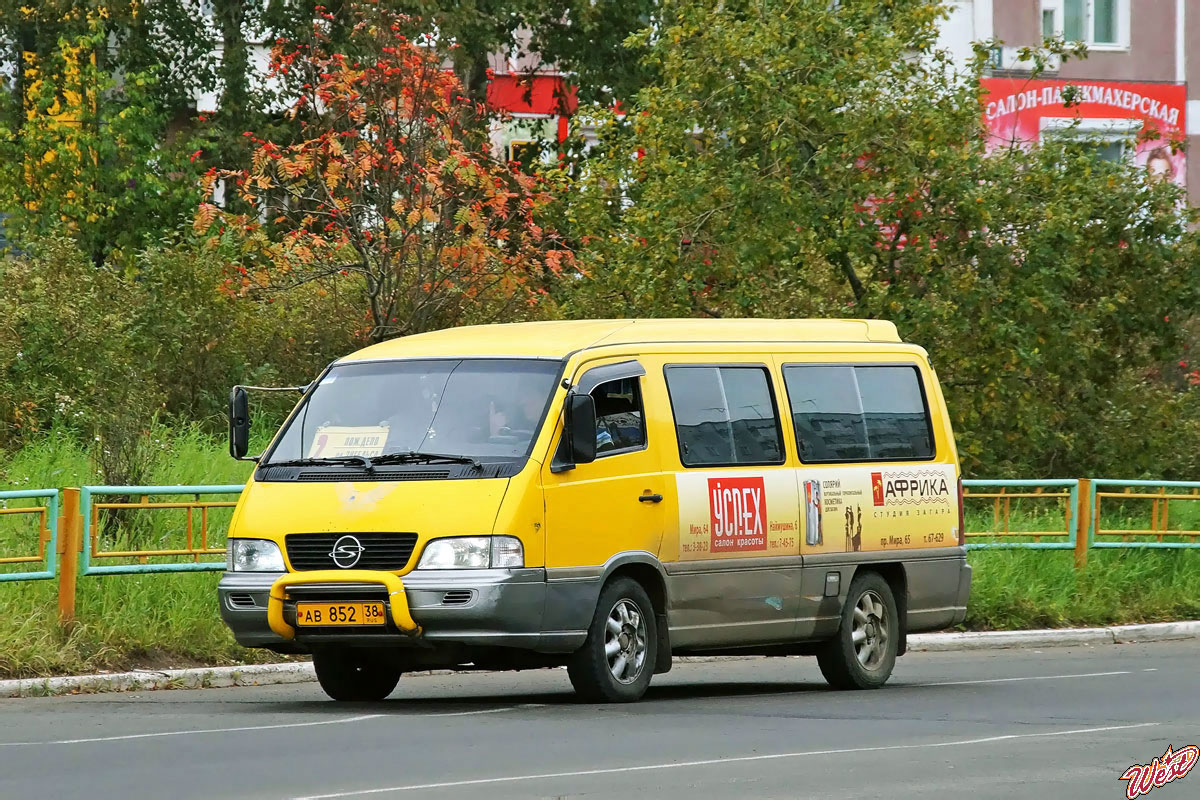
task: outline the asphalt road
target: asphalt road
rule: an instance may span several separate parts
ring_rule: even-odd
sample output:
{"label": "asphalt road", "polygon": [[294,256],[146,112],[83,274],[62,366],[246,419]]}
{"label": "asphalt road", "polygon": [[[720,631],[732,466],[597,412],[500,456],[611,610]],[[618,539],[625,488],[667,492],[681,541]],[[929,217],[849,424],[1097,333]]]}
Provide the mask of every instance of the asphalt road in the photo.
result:
{"label": "asphalt road", "polygon": [[[1124,797],[1124,769],[1162,754],[1168,745],[1200,744],[1200,641],[1159,644],[907,655],[899,660],[892,683],[875,692],[834,692],[826,688],[812,659],[749,659],[678,665],[670,674],[657,677],[645,701],[631,706],[593,706],[575,702],[564,671],[405,677],[391,699],[379,704],[341,705],[326,701],[316,685],[0,700],[0,798],[195,798],[394,797],[745,798],[1052,797],[1094,800]],[[1199,768],[1186,777],[1153,791],[1152,800],[1200,796]]]}

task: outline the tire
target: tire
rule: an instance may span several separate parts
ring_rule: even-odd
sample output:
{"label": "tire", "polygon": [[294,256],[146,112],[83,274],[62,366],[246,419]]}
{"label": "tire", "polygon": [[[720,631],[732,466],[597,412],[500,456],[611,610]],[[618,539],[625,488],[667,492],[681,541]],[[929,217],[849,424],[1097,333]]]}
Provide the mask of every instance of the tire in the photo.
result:
{"label": "tire", "polygon": [[577,694],[583,701],[608,703],[637,701],[645,694],[654,673],[657,656],[657,634],[655,610],[644,588],[632,578],[619,577],[607,583],[601,592],[585,643],[572,657],[568,665],[568,675]]}
{"label": "tire", "polygon": [[379,653],[364,649],[347,648],[335,650],[318,650],[313,653],[313,662],[318,681],[327,695],[335,701],[347,702],[384,700],[395,688],[401,675],[400,666]]}
{"label": "tire", "polygon": [[818,651],[818,664],[825,679],[834,689],[877,689],[885,684],[894,669],[900,633],[897,608],[890,586],[882,576],[874,572],[858,573],[851,583],[837,634]]}

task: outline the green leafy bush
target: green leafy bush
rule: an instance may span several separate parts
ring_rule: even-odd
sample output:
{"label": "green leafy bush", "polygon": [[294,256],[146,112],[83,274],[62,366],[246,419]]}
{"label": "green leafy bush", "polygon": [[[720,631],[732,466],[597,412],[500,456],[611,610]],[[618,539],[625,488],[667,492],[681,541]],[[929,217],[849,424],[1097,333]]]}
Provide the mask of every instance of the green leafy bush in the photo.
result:
{"label": "green leafy bush", "polygon": [[0,260],[0,417],[9,440],[25,438],[51,427],[56,422],[96,435],[106,432],[124,418],[149,419],[161,399],[152,382],[148,383],[145,359],[138,349],[133,335],[137,293],[124,279],[105,269],[97,269],[70,239],[59,238],[35,241],[29,257],[10,257]]}
{"label": "green leafy bush", "polygon": [[1167,369],[1185,349],[1200,285],[1200,217],[1186,206],[1181,188],[1131,164],[1099,161],[1088,143],[1064,139],[1029,148],[987,148],[979,86],[985,52],[964,76],[933,48],[944,7],[922,0],[891,3],[759,0],[713,4],[699,0],[664,0],[661,25],[646,28],[632,40],[660,80],[627,99],[624,116],[597,114],[600,145],[574,168],[576,191],[567,196],[564,225],[579,242],[586,277],[563,291],[562,306],[573,316],[702,316],[867,317],[895,320],[903,337],[928,348],[945,388],[966,473],[980,477],[1198,475],[1200,459],[1184,444],[1200,425],[1200,400]]}

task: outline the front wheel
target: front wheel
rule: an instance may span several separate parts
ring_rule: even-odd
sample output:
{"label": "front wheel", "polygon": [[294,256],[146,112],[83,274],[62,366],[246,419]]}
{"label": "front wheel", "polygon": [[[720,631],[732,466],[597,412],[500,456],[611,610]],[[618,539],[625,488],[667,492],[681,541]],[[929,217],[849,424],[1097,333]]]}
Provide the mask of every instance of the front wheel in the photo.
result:
{"label": "front wheel", "polygon": [[386,658],[383,654],[364,649],[347,648],[336,650],[318,650],[313,653],[313,662],[318,681],[327,695],[335,701],[377,701],[385,699],[395,688],[401,675],[400,664]]}
{"label": "front wheel", "polygon": [[836,689],[872,689],[882,687],[891,675],[897,655],[899,620],[895,601],[890,586],[878,573],[866,572],[856,576],[852,582],[836,636],[825,644],[818,653],[818,665],[827,682]]}
{"label": "front wheel", "polygon": [[607,584],[601,592],[596,611],[583,647],[573,655],[568,667],[568,676],[580,699],[591,702],[632,702],[641,698],[649,687],[656,661],[657,636],[655,610],[647,594],[639,583],[629,578],[621,577]]}

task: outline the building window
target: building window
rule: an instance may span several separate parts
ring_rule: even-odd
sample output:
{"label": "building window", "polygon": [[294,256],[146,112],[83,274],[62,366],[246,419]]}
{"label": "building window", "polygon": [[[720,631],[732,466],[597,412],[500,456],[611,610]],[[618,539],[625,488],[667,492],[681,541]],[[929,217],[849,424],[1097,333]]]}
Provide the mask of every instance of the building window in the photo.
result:
{"label": "building window", "polygon": [[1044,36],[1059,35],[1072,42],[1081,41],[1094,48],[1101,49],[1128,49],[1131,11],[1131,0],[1042,0],[1042,32]]}
{"label": "building window", "polygon": [[1118,11],[1116,0],[1093,0],[1092,7],[1092,41],[1096,43],[1119,44],[1117,19]]}
{"label": "building window", "polygon": [[1070,118],[1043,118],[1040,124],[1040,135],[1042,139],[1052,138],[1069,139],[1080,142],[1090,149],[1098,160],[1115,162],[1125,160],[1134,154],[1127,146],[1142,128],[1142,122],[1138,120],[1115,118],[1102,119],[1090,118],[1078,120]]}
{"label": "building window", "polygon": [[536,140],[513,140],[508,143],[506,160],[524,166],[528,166],[540,162],[542,155],[541,141]]}

